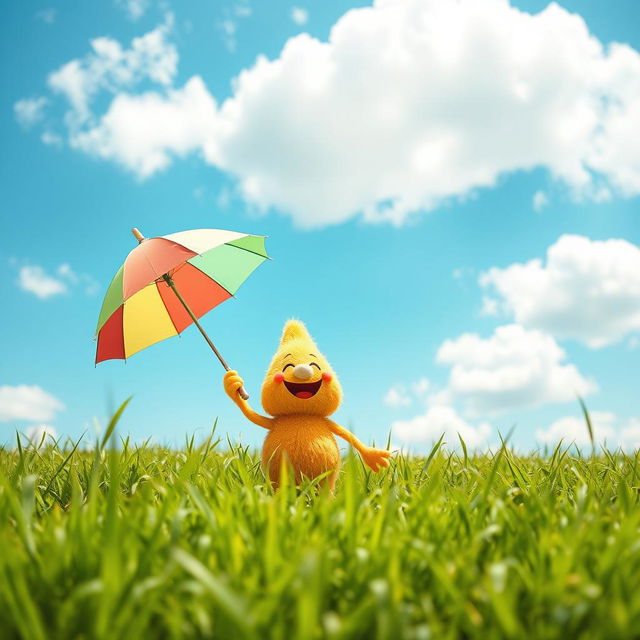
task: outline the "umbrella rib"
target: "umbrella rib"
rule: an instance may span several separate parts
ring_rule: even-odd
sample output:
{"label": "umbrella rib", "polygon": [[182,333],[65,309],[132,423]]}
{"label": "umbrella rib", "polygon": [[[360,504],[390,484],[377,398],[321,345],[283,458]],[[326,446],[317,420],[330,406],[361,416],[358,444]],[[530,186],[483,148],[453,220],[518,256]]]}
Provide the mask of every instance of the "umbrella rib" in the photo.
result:
{"label": "umbrella rib", "polygon": [[[124,336],[124,311],[127,304],[133,296],[150,286],[155,284],[155,292],[160,298],[163,307],[169,317],[170,322],[176,335],[181,335],[176,322],[172,315],[159,287],[160,281],[163,280],[176,296],[224,368],[229,371],[229,366],[213,343],[200,323],[198,318],[181,294],[177,288],[171,276],[178,270],[188,264],[202,274],[208,278],[230,297],[235,298],[234,294],[214,277],[189,260],[198,257],[217,247],[212,247],[204,252],[197,252],[182,243],[167,237],[160,236],[149,240],[161,240],[175,247],[195,255],[183,259],[177,264],[169,268],[163,273],[158,273],[154,263],[143,249],[140,256],[145,262],[139,262],[135,266],[143,277],[129,283],[127,263],[133,251],[127,257],[124,263],[111,281],[100,313],[103,313],[107,299],[112,304],[111,298],[114,294],[111,290],[120,272],[122,281],[121,285],[122,291],[121,302],[104,320],[101,325],[99,316],[99,324],[96,330],[97,350],[100,346],[100,338],[105,326],[117,311],[122,307],[122,357],[126,363],[128,359]],[[262,262],[266,259],[271,259],[266,253],[266,249],[262,249],[262,253],[246,247],[233,244],[229,241],[222,243],[218,246],[227,246],[242,250],[261,259],[253,266],[236,287]],[[140,246],[146,239],[137,228],[133,228],[132,231]],[[238,390],[238,394],[245,400],[250,397],[242,385]],[[144,273],[144,263],[147,265],[154,277],[150,283],[147,279],[149,275]],[[265,238],[268,236],[260,236],[252,234],[239,234],[243,238]],[[162,264],[162,272],[173,261],[166,259],[167,265]],[[127,291],[127,283],[130,288],[136,287],[135,292]],[[137,351],[143,349],[136,342]],[[231,287],[236,283],[232,278]],[[156,342],[171,336],[165,336]],[[144,281],[149,282],[145,286]],[[139,343],[139,336],[136,337]],[[96,364],[98,363],[96,354]]]}
{"label": "umbrella rib", "polygon": [[[235,294],[232,293],[215,278],[201,269],[195,264],[194,264],[188,260],[188,264],[196,269],[209,278],[224,290],[228,293],[231,298],[236,298]],[[196,257],[203,255],[204,254],[199,254]],[[164,278],[167,274],[161,276]]]}
{"label": "umbrella rib", "polygon": [[160,292],[159,285],[159,280],[155,280],[154,283],[164,307],[175,329],[178,336],[181,336],[181,331],[179,331],[175,321],[172,316],[168,307],[167,306],[166,302]]}
{"label": "umbrella rib", "polygon": [[[247,248],[236,245],[235,245],[228,243],[224,243],[225,246],[234,247],[232,248],[237,249],[245,251],[257,256],[261,257],[265,259],[271,259],[270,257],[252,250]],[[214,247],[214,249],[216,248],[218,247]],[[204,254],[200,254],[198,255],[202,255]]]}

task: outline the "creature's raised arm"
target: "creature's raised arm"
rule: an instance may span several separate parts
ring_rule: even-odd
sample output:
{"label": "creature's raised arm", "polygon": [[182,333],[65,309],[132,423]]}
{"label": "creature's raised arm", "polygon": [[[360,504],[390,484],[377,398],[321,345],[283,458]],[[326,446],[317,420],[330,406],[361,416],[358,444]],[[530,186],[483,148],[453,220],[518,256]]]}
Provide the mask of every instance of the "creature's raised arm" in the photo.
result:
{"label": "creature's raised arm", "polygon": [[243,381],[236,371],[231,370],[226,372],[224,379],[224,387],[225,391],[234,402],[240,409],[247,419],[257,425],[267,429],[271,428],[273,419],[259,414],[253,411],[246,400],[242,399],[237,391],[243,386]]}
{"label": "creature's raised arm", "polygon": [[359,452],[363,460],[372,470],[376,472],[389,465],[388,459],[391,455],[389,451],[377,449],[365,445],[356,437],[352,433],[335,422],[329,421],[330,423],[332,432],[345,440]]}

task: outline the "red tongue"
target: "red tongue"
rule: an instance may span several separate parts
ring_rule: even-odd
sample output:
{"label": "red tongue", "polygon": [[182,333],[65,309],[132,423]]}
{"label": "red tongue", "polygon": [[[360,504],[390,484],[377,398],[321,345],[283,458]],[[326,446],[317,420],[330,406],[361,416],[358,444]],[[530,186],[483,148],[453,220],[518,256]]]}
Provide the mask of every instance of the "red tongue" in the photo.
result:
{"label": "red tongue", "polygon": [[295,394],[296,398],[307,399],[313,396],[313,393],[309,391],[300,391]]}

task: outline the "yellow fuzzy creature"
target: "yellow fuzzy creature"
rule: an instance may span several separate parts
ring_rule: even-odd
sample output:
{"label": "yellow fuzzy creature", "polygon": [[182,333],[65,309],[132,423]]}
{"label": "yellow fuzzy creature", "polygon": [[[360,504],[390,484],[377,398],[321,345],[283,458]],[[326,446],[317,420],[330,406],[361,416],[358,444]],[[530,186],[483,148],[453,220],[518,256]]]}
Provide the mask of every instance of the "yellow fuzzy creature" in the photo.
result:
{"label": "yellow fuzzy creature", "polygon": [[335,435],[342,437],[358,451],[366,464],[375,471],[388,466],[389,452],[366,446],[350,432],[328,418],[341,404],[342,390],[335,373],[326,359],[320,352],[302,322],[290,319],[285,325],[281,341],[265,377],[262,387],[262,405],[272,417],[263,416],[252,410],[247,401],[241,398],[237,391],[243,386],[243,381],[235,371],[228,371],[224,377],[224,390],[251,422],[269,430],[262,449],[262,464],[276,487],[280,477],[280,468],[284,455],[294,469],[297,484],[303,476],[311,479],[331,470],[326,481],[333,492],[340,463],[340,457]]}

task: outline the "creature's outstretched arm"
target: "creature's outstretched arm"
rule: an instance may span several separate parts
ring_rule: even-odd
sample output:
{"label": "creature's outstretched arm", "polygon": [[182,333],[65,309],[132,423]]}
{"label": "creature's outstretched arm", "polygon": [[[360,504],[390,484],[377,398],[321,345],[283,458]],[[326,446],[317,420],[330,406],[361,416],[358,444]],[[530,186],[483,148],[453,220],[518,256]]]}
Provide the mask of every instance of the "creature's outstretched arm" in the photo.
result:
{"label": "creature's outstretched arm", "polygon": [[224,389],[228,396],[235,402],[247,419],[259,426],[270,429],[272,425],[272,418],[261,415],[252,410],[247,401],[241,398],[237,391],[243,386],[243,381],[236,371],[231,370],[226,372],[224,379]]}
{"label": "creature's outstretched arm", "polygon": [[391,455],[389,451],[377,449],[365,445],[349,431],[338,424],[330,421],[332,432],[345,440],[359,452],[363,460],[372,470],[377,472],[384,467],[388,467],[389,463],[388,459]]}

